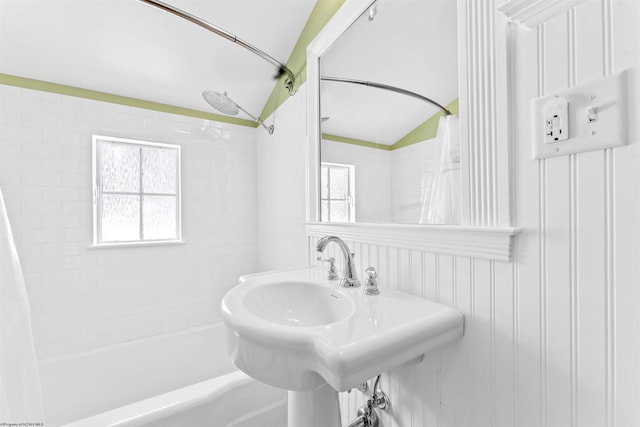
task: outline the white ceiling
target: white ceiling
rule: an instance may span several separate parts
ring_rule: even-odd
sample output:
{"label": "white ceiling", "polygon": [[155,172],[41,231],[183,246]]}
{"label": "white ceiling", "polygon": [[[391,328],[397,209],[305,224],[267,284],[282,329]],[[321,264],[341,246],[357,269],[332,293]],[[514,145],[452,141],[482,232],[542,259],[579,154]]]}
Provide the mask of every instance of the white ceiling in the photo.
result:
{"label": "white ceiling", "polygon": [[[432,99],[445,106],[458,97],[457,60],[457,23],[456,0],[378,0],[377,5],[377,14],[372,22],[364,14],[321,60],[321,75],[348,78],[382,83],[415,92]],[[321,86],[321,102],[322,116],[331,118],[321,125],[323,132],[387,145],[391,145],[440,110],[426,103],[404,95],[363,86],[341,83],[323,82]]]}
{"label": "white ceiling", "polygon": [[[243,48],[185,20],[134,0],[0,0],[0,73],[20,76],[216,113],[201,97],[201,92],[206,89],[228,92],[231,98],[254,115],[259,115],[274,86],[275,67]],[[315,0],[165,0],[171,4],[232,33],[284,63],[288,58],[315,4]]]}

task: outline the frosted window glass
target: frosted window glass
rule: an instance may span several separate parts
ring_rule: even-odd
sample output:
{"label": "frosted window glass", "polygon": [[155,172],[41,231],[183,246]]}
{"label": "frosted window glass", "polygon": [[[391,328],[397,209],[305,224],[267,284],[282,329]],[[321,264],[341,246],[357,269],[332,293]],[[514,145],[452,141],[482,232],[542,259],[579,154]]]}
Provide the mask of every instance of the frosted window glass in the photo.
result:
{"label": "frosted window glass", "polygon": [[330,174],[330,187],[329,191],[332,199],[345,199],[347,195],[348,179],[348,173],[347,169],[343,168],[330,168],[329,172]]}
{"label": "frosted window glass", "polygon": [[94,190],[97,197],[95,207],[96,217],[94,234],[96,243],[137,242],[180,239],[180,215],[178,208],[180,201],[179,175],[180,147],[176,145],[158,144],[94,135]]}
{"label": "frosted window glass", "polygon": [[167,194],[176,194],[177,178],[177,151],[172,149],[150,148],[142,148],[142,155],[143,173],[142,180],[144,193]]}
{"label": "frosted window glass", "polygon": [[321,221],[329,221],[328,214],[328,201],[321,201]]}
{"label": "frosted window glass", "polygon": [[331,208],[331,216],[330,221],[335,222],[348,222],[349,220],[347,213],[348,212],[347,207],[347,201],[331,201],[330,210]]}
{"label": "frosted window glass", "polygon": [[135,193],[139,192],[140,186],[140,148],[135,146],[129,146],[122,144],[102,143],[99,145],[100,153],[100,174],[101,190],[105,192],[124,192]]}
{"label": "frosted window glass", "polygon": [[177,237],[176,218],[176,196],[143,196],[143,225],[144,223],[143,236],[143,240],[173,239]]}
{"label": "frosted window glass", "polygon": [[101,231],[101,241],[106,242],[129,241],[139,240],[139,225],[140,203],[139,196],[131,195],[121,195],[103,194],[101,198],[101,210],[102,214]]}
{"label": "frosted window glass", "polygon": [[328,168],[326,167],[322,167],[321,170],[321,198],[323,199],[327,199],[328,197]]}

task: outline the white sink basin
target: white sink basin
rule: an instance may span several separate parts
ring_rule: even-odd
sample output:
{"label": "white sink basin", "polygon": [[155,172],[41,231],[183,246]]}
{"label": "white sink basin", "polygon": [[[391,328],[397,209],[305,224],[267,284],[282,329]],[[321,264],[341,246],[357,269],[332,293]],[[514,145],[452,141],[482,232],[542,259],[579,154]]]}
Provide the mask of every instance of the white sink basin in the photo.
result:
{"label": "white sink basin", "polygon": [[330,324],[346,318],[353,313],[354,305],[350,299],[344,297],[326,286],[305,282],[276,282],[248,288],[244,297],[243,304],[247,311],[261,320],[287,326],[300,327],[311,327]]}
{"label": "white sink basin", "polygon": [[366,296],[361,288],[337,288],[336,283],[323,279],[324,272],[317,267],[257,274],[240,277],[240,284],[224,295],[221,312],[228,327],[228,349],[231,359],[239,369],[260,381],[284,389],[301,392],[316,390],[328,383],[335,391],[345,391],[379,374],[402,365],[438,347],[463,335],[463,315],[455,309],[424,299],[382,287],[380,295]]}

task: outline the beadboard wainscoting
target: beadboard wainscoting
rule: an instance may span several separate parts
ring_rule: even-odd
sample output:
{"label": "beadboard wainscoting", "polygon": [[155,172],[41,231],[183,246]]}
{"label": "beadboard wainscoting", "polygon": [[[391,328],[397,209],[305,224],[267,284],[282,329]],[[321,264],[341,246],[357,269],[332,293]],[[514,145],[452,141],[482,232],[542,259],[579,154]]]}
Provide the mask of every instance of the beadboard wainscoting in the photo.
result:
{"label": "beadboard wainscoting", "polygon": [[[516,108],[512,123],[516,140],[515,153],[516,223],[525,231],[517,245],[514,288],[517,292],[516,339],[519,348],[530,348],[536,357],[530,360],[518,355],[515,381],[520,402],[517,421],[536,425],[623,426],[640,425],[640,413],[636,407],[640,397],[639,342],[638,337],[640,292],[636,283],[640,272],[637,260],[640,237],[638,216],[640,195],[635,184],[640,181],[638,133],[628,146],[532,161],[530,99],[630,68],[638,68],[638,25],[640,14],[638,2],[599,0],[584,2],[530,30],[510,26],[514,82],[513,99]],[[639,99],[636,86],[635,99]]]}
{"label": "beadboard wainscoting", "polygon": [[[374,266],[378,273],[378,282],[382,292],[386,287],[443,303],[459,310],[465,315],[465,333],[462,339],[426,355],[423,361],[384,374],[381,383],[383,389],[390,397],[392,404],[390,412],[380,412],[382,425],[398,427],[439,425],[448,426],[515,425],[516,396],[513,392],[517,351],[514,300],[517,290],[513,287],[515,267],[513,263],[473,258],[395,247],[347,241],[355,256],[357,271],[361,279],[367,266]],[[367,400],[361,392],[354,390],[350,393],[341,393],[343,425],[355,418],[358,409]],[[342,272],[342,256],[336,245],[329,245],[325,251],[327,256],[335,257],[338,272]],[[310,263],[315,263],[315,244],[319,238],[312,236],[309,240]],[[535,360],[537,354],[526,356]]]}

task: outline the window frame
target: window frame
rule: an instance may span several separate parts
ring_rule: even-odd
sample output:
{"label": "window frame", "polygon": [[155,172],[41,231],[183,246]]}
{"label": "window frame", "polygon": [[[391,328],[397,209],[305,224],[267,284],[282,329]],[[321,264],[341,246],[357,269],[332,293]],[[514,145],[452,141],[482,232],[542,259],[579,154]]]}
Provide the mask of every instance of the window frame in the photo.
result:
{"label": "window frame", "polygon": [[[185,243],[182,239],[182,203],[181,168],[181,146],[177,144],[171,144],[100,135],[92,135],[92,191],[93,199],[92,203],[93,217],[93,240],[92,247],[101,247],[146,246],[168,244],[178,244]],[[142,182],[143,176],[142,163],[142,154],[140,158],[139,178],[140,184],[138,193],[128,192],[111,192],[103,193],[101,189],[100,158],[98,147],[100,142],[128,145],[140,148],[151,147],[175,150],[176,154],[176,194],[144,193]],[[137,195],[140,199],[139,224],[139,239],[135,240],[109,241],[100,241],[102,226],[102,212],[100,200],[103,194]],[[143,196],[176,196],[176,234],[175,238],[163,239],[143,239],[144,230],[143,209]]]}
{"label": "window frame", "polygon": [[[327,194],[328,198],[324,199],[321,197],[322,191],[320,191],[320,204],[325,201],[327,201],[327,207],[328,217],[327,222],[337,222],[335,221],[331,221],[331,212],[330,205],[332,200],[339,201],[347,201],[348,216],[349,220],[342,223],[355,223],[355,213],[356,209],[355,200],[355,165],[346,164],[331,162],[321,162],[320,167],[320,171],[322,176],[322,168],[326,166],[329,170],[333,168],[347,169],[348,184],[347,182],[348,193],[346,199],[337,199],[331,198],[330,189],[330,172],[327,173],[328,180],[327,185]],[[322,179],[320,179],[320,185],[322,185]]]}

